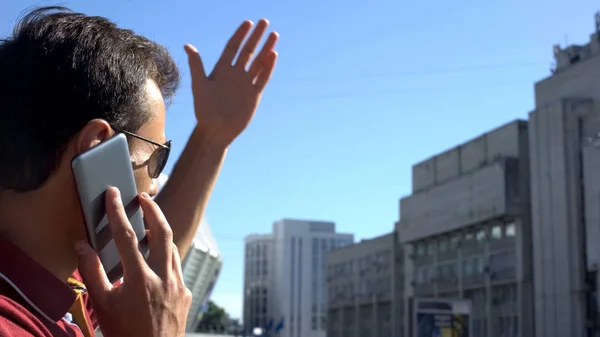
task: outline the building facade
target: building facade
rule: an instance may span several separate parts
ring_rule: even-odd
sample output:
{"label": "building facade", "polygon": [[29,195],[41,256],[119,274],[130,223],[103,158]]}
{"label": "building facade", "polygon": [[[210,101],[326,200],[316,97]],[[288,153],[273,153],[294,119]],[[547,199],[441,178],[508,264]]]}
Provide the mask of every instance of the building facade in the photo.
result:
{"label": "building facade", "polygon": [[[480,337],[512,337],[533,335],[533,295],[529,177],[529,140],[527,122],[516,120],[413,166],[413,194],[400,200],[400,219],[396,226],[398,241],[405,251],[404,267],[405,281],[397,286],[405,290],[404,312],[408,311],[409,299],[426,298],[470,299],[472,304],[472,335]],[[406,323],[402,333],[395,336],[412,336]]]}
{"label": "building facade", "polygon": [[573,336],[598,336],[598,269],[600,262],[600,154],[599,148],[600,118],[600,12],[595,19],[595,30],[587,44],[566,46],[566,48],[554,47],[555,67],[551,76],[535,84],[535,110],[529,114],[529,135],[531,158],[531,190],[533,243],[536,335],[550,337]]}
{"label": "building facade", "polygon": [[[273,232],[268,235],[251,235],[246,240],[246,268],[244,284],[244,315],[244,322],[248,330],[256,323],[268,333],[276,330],[279,337],[322,337],[326,336],[327,320],[327,296],[325,258],[330,250],[352,244],[354,239],[353,235],[336,233],[334,222],[286,219],[273,223]],[[260,256],[255,258],[256,250],[248,248],[265,245],[273,247],[260,252]],[[262,265],[266,260],[267,272],[261,267],[250,273],[251,264]],[[270,284],[265,291],[263,287]]]}
{"label": "building facade", "polygon": [[[404,281],[396,280],[395,288],[404,290],[404,310],[408,312],[410,300],[418,298],[469,298],[472,308],[472,335],[480,337],[529,336],[560,337],[564,336],[591,337],[600,334],[599,298],[600,232],[600,89],[600,13],[595,16],[595,31],[586,45],[554,46],[555,65],[551,75],[535,84],[535,110],[529,113],[529,120],[512,122],[461,145],[415,165],[412,174],[412,194],[400,200],[400,219],[396,225],[397,243],[404,251]],[[394,336],[409,336],[410,329],[405,318],[405,327]]]}
{"label": "building facade", "polygon": [[260,328],[265,328],[269,324],[273,325],[272,308],[269,308],[270,300],[273,294],[273,234],[265,234],[263,235],[248,235],[245,240],[244,287],[243,320],[247,329]]}
{"label": "building facade", "polygon": [[328,317],[327,337],[384,337],[397,336],[394,326],[401,314],[395,312],[394,308],[395,244],[395,232],[376,238],[362,241],[353,245],[333,250],[327,256]]}

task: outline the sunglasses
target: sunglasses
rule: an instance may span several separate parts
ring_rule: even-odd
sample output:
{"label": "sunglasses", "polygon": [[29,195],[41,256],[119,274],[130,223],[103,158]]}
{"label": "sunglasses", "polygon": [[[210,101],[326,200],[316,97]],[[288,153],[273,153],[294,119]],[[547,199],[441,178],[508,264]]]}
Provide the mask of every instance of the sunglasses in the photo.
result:
{"label": "sunglasses", "polygon": [[158,178],[164,169],[169,158],[170,153],[171,149],[171,142],[170,140],[163,144],[155,142],[151,140],[131,132],[126,131],[122,130],[113,129],[115,132],[122,133],[128,136],[130,136],[149,143],[155,145],[157,148],[153,153],[148,161],[148,172],[151,178],[156,179]]}

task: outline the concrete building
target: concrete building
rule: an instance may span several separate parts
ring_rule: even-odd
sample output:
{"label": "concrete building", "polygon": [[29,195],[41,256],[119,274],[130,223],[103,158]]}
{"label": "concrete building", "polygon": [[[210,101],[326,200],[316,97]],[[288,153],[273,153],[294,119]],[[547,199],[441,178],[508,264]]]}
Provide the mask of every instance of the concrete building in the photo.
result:
{"label": "concrete building", "polygon": [[337,249],[329,253],[327,258],[328,320],[327,337],[385,337],[396,336],[394,323],[402,321],[400,313],[394,313],[394,296],[395,256],[394,252],[395,242],[395,234],[391,233],[377,238],[362,241],[353,245]]}
{"label": "concrete building", "polygon": [[[278,337],[325,337],[327,322],[327,298],[325,258],[329,250],[353,244],[353,234],[336,234],[334,222],[285,219],[273,223],[273,234],[249,236],[246,241],[246,260],[255,262],[246,262],[244,301],[244,321],[248,330],[257,322],[267,331],[278,330]],[[264,265],[266,260],[266,274],[261,266],[250,272],[251,265]],[[260,255],[256,257],[257,252],[249,247],[261,247]],[[262,254],[264,245],[273,247],[264,250],[266,257]],[[271,284],[265,293],[263,286]]]}
{"label": "concrete building", "polygon": [[[400,200],[400,220],[396,225],[399,241],[405,252],[404,266],[405,282],[396,285],[404,288],[405,300],[404,312],[408,312],[408,300],[414,298],[467,298],[472,300],[472,335],[480,337],[500,337],[533,336],[533,304],[529,172],[528,128],[526,122],[518,120],[507,124],[413,166],[412,195]],[[408,323],[401,332],[394,336],[409,336]]]}
{"label": "concrete building", "polygon": [[[182,268],[185,285],[191,290],[193,298],[188,316],[186,330],[188,332],[193,332],[199,323],[203,312],[206,309],[209,299],[222,267],[222,258],[216,241],[207,222],[203,220],[196,234],[191,247],[182,262]],[[159,190],[167,182],[168,177],[163,174],[158,178]]]}
{"label": "concrete building", "polygon": [[535,110],[529,114],[529,137],[531,153],[531,190],[535,296],[535,323],[537,336],[553,337],[574,336],[598,336],[598,269],[600,262],[600,152],[599,146],[600,123],[600,12],[596,16],[594,32],[586,45],[572,45],[565,48],[553,47],[556,62],[553,74],[535,84]]}
{"label": "concrete building", "polygon": [[529,115],[529,121],[516,121],[413,166],[413,194],[400,201],[400,220],[396,226],[397,233],[403,233],[398,242],[405,248],[406,298],[438,297],[471,299],[473,311],[472,326],[474,336],[515,336],[574,337],[597,336],[600,331],[598,309],[599,298],[600,232],[600,90],[600,12],[595,16],[595,29],[587,45],[554,46],[555,65],[550,76],[535,84],[535,109]]}
{"label": "concrete building", "polygon": [[[265,328],[273,318],[272,308],[269,308],[270,299],[273,294],[273,234],[264,234],[262,235],[250,235],[245,238],[244,291],[243,316],[244,324],[248,330],[258,327]],[[274,321],[269,324],[273,325]]]}

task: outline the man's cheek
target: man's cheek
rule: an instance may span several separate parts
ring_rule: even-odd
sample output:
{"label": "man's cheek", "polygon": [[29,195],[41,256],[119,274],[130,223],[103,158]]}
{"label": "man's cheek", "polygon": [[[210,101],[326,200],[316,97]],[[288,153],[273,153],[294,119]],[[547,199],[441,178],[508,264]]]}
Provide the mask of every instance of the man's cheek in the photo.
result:
{"label": "man's cheek", "polygon": [[142,166],[134,170],[134,176],[138,194],[144,192],[148,193],[150,189],[151,181],[152,180],[148,177],[147,170],[146,166]]}

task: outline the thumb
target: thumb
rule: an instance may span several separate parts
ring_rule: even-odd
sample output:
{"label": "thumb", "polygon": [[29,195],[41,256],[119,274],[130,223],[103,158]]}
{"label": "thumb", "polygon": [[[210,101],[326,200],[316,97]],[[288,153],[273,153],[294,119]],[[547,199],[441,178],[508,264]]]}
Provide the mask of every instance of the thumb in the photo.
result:
{"label": "thumb", "polygon": [[200,56],[198,50],[194,46],[190,44],[186,44],[184,48],[188,56],[188,61],[191,73],[192,85],[193,89],[201,89],[202,84],[206,79],[206,73]]}
{"label": "thumb", "polygon": [[111,290],[112,286],[110,283],[97,254],[89,244],[85,241],[80,241],[75,244],[75,249],[78,256],[78,269],[84,283],[91,297],[98,301],[107,293]]}

